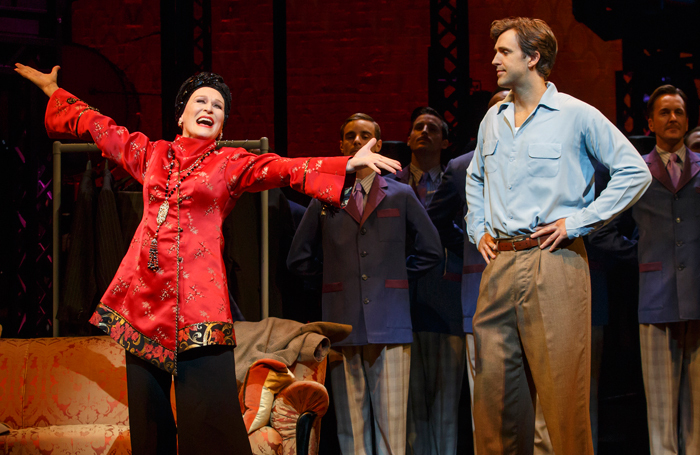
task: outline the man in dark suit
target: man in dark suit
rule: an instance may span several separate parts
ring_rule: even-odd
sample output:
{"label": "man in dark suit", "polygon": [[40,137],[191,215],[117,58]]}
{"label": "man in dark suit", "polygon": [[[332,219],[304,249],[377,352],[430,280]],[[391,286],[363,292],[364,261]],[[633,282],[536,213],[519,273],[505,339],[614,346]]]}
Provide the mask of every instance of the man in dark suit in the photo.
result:
{"label": "man in dark suit", "polygon": [[700,454],[700,173],[700,155],[686,148],[683,141],[688,127],[686,95],[680,90],[668,84],[655,89],[648,102],[647,113],[650,130],[656,134],[656,148],[644,157],[653,178],[652,184],[633,209],[633,215],[639,229],[638,249],[640,277],[639,290],[639,314],[642,367],[646,396],[651,455],[678,453]]}
{"label": "man in dark suit", "polygon": [[[486,264],[483,258],[474,245],[465,240],[464,217],[467,211],[465,187],[466,171],[474,155],[474,150],[453,159],[448,163],[443,176],[442,183],[436,192],[428,209],[428,214],[438,230],[443,245],[447,250],[447,255],[453,255],[461,259],[461,299],[462,329],[466,336],[466,350],[467,372],[473,409],[474,363],[474,340],[472,326],[472,319],[475,312],[479,293],[479,287],[481,276]],[[455,222],[455,214],[458,218]],[[472,430],[474,425],[472,418]]]}
{"label": "man in dark suit", "polygon": [[[411,354],[411,372],[407,436],[408,453],[426,455],[455,454],[457,449],[458,419],[458,407],[465,364],[465,347],[462,307],[460,301],[461,275],[462,266],[461,253],[446,251],[445,260],[431,269],[426,275],[410,281],[411,313],[414,333]],[[411,152],[411,163],[396,174],[395,179],[410,186],[426,210],[442,180],[441,152],[448,146],[448,125],[437,111],[429,107],[419,107],[411,114],[411,128],[407,142]]]}
{"label": "man in dark suit", "polygon": [[[353,330],[349,337],[333,346],[340,350],[344,361],[332,368],[331,373],[340,447],[343,455],[371,453],[405,453],[406,422],[412,334],[408,278],[425,272],[442,260],[443,254],[437,232],[410,187],[369,172],[358,171],[355,188],[346,207],[337,212],[315,200],[311,202],[297,230],[287,261],[290,270],[304,274],[317,273],[322,265],[323,275],[323,320],[353,325]],[[381,131],[372,118],[364,114],[353,114],[341,127],[340,149],[344,155],[353,155],[368,143],[376,153],[381,149]],[[406,241],[412,242],[411,256],[405,258]],[[371,424],[374,428],[375,442],[373,446]]]}

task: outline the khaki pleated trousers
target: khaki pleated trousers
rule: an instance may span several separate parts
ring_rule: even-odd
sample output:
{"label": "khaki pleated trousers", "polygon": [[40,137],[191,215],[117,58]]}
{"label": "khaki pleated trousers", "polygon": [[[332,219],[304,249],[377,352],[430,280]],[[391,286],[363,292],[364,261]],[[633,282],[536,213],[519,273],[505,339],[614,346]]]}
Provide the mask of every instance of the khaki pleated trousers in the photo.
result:
{"label": "khaki pleated trousers", "polygon": [[589,408],[591,331],[590,275],[583,241],[579,238],[566,248],[551,252],[534,248],[528,250],[500,252],[483,273],[476,313],[473,322],[476,346],[474,414],[476,447],[478,455],[507,454],[532,454],[534,440],[534,401],[538,393],[554,451],[558,455],[593,455]]}

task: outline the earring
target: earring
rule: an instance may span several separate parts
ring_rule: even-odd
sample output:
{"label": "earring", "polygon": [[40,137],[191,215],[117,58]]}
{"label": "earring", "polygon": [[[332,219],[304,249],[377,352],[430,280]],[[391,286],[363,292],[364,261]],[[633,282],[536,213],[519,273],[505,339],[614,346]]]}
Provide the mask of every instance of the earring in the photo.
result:
{"label": "earring", "polygon": [[222,130],[218,138],[219,141],[221,141],[223,136],[223,130]]}
{"label": "earring", "polygon": [[178,122],[178,127],[182,128],[183,124],[183,122],[181,118]]}

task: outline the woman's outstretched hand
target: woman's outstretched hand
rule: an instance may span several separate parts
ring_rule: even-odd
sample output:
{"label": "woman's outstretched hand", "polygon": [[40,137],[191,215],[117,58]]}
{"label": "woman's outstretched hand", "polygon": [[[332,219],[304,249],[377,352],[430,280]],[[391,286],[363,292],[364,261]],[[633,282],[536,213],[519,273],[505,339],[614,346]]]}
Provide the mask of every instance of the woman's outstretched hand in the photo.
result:
{"label": "woman's outstretched hand", "polygon": [[381,173],[381,168],[395,174],[399,170],[401,170],[401,164],[397,161],[386,157],[377,153],[372,152],[371,149],[376,143],[376,139],[372,138],[369,142],[362,147],[347,163],[346,170],[347,173],[355,172],[363,168],[368,167],[377,173]]}
{"label": "woman's outstretched hand", "polygon": [[60,66],[54,66],[51,73],[43,73],[32,68],[15,62],[15,71],[33,83],[45,93],[49,97],[59,88],[57,84],[57,77]]}

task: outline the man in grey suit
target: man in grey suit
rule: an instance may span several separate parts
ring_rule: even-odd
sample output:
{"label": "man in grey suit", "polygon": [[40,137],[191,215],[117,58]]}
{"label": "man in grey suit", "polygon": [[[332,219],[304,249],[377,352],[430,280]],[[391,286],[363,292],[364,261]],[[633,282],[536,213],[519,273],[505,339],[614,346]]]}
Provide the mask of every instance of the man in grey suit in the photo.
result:
{"label": "man in grey suit", "polygon": [[[287,261],[290,270],[304,274],[323,273],[322,320],[353,325],[353,332],[345,339],[333,346],[342,353],[343,362],[332,367],[330,373],[337,420],[340,447],[343,454],[404,454],[406,442],[406,420],[412,335],[408,277],[424,273],[443,259],[439,235],[410,187],[371,172],[357,171],[355,188],[346,207],[338,212],[316,200],[311,202],[296,232]],[[354,114],[341,125],[340,149],[344,155],[353,155],[367,143],[375,153],[381,148],[381,131],[375,121],[365,114]],[[405,258],[406,244],[411,239],[413,247],[411,256]]]}
{"label": "man in grey suit", "polygon": [[651,454],[700,454],[700,155],[689,150],[684,144],[684,136],[688,127],[686,95],[679,89],[669,84],[655,89],[648,102],[647,113],[650,130],[656,134],[656,148],[644,158],[653,177],[652,184],[633,209],[633,215],[639,230],[638,254],[640,274],[639,313],[642,366],[646,397]]}

